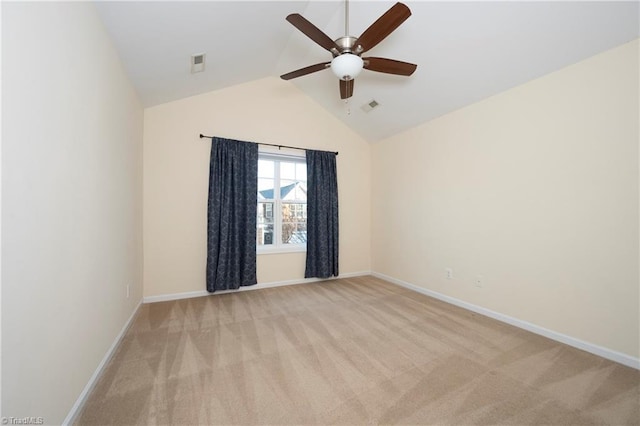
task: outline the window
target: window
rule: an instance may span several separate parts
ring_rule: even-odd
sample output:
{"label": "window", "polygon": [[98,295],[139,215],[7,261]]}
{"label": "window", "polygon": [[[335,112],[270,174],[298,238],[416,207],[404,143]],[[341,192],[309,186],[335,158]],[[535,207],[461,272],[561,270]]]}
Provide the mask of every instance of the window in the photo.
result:
{"label": "window", "polygon": [[304,157],[288,156],[261,152],[259,155],[258,168],[257,237],[258,252],[280,251],[291,251],[302,250],[306,248],[307,234],[307,180],[306,161]]}

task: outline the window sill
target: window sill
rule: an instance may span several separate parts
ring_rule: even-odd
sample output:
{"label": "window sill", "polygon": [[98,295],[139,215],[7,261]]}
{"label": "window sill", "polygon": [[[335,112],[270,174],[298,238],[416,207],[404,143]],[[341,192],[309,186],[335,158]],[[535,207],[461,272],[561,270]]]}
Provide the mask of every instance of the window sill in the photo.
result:
{"label": "window sill", "polygon": [[306,245],[296,245],[298,246],[284,247],[283,246],[277,247],[258,247],[256,250],[257,255],[278,254],[293,253],[297,253],[306,252]]}

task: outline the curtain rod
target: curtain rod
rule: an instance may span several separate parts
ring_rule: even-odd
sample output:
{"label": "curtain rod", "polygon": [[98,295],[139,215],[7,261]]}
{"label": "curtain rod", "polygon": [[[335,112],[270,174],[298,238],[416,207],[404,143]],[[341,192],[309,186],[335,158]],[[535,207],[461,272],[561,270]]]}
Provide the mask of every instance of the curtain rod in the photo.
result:
{"label": "curtain rod", "polygon": [[[284,145],[269,144],[267,143],[261,143],[255,142],[259,145],[263,145],[276,147],[279,149],[284,148],[300,150],[308,150],[305,148],[296,147]],[[199,136],[202,140],[202,138],[206,138],[213,139],[213,138],[214,137],[201,134]],[[335,153],[333,154],[338,155],[338,152],[329,151],[317,150],[318,151]]]}

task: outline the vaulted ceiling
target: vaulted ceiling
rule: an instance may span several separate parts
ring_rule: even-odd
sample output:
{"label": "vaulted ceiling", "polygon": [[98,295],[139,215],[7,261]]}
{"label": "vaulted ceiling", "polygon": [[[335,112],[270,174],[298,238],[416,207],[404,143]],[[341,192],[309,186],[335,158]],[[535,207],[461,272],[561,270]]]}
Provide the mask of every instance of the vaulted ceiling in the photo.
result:
{"label": "vaulted ceiling", "polygon": [[[368,141],[374,142],[632,40],[640,36],[639,2],[559,2],[405,1],[413,15],[368,54],[415,63],[419,68],[410,78],[364,70],[356,80],[354,94],[346,103],[340,99],[337,79],[328,69],[289,81]],[[331,60],[332,56],[285,20],[288,14],[299,13],[335,40],[345,34],[345,3],[329,1],[147,1],[141,2],[96,2],[96,7],[145,106],[151,106],[269,76],[277,76],[305,66]],[[357,37],[392,5],[393,1],[353,1],[349,2],[349,34]],[[206,52],[206,69],[203,73],[190,74],[190,56]],[[380,106],[367,113],[360,107],[374,99]]]}

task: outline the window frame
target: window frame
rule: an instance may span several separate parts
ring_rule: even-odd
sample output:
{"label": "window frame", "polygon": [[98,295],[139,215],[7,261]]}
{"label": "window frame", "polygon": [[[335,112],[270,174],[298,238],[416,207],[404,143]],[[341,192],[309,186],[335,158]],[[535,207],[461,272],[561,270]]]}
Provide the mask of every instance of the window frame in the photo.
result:
{"label": "window frame", "polygon": [[[306,165],[306,156],[304,152],[300,154],[296,154],[276,152],[265,149],[260,149],[258,155],[258,160],[267,160],[276,162],[276,166],[274,169],[274,198],[262,200],[258,199],[256,205],[256,209],[259,202],[273,202],[273,213],[274,239],[275,243],[267,245],[260,245],[256,243],[256,251],[257,255],[268,254],[306,252],[307,248],[306,243],[290,244],[285,244],[281,242],[282,234],[282,206],[283,202],[280,195],[281,180],[279,162],[287,162],[302,163]],[[295,204],[295,201],[287,201],[287,203]]]}

